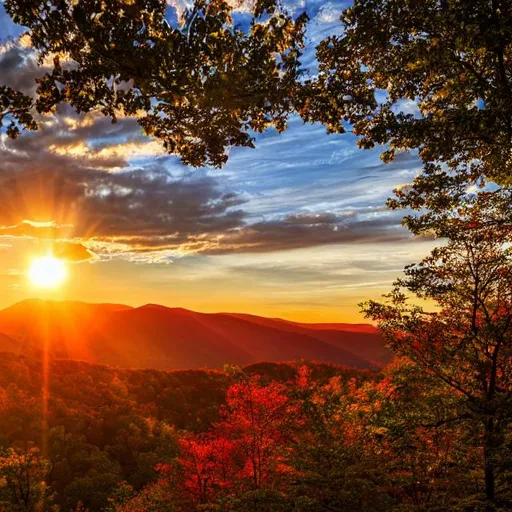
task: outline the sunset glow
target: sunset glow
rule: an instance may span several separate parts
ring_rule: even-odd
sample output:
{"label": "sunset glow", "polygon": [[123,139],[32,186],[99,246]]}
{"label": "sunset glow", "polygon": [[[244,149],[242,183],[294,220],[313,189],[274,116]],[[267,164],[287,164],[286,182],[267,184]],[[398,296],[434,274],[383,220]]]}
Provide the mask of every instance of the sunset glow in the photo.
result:
{"label": "sunset glow", "polygon": [[52,256],[47,256],[34,259],[28,271],[28,277],[31,283],[36,287],[49,289],[61,286],[66,279],[68,274],[65,263],[61,260]]}

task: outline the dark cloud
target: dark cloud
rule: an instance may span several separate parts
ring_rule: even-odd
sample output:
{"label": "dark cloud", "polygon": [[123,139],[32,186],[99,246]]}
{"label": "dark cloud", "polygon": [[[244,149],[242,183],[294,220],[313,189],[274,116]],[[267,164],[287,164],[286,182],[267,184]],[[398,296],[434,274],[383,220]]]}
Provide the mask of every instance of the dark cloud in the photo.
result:
{"label": "dark cloud", "polygon": [[365,215],[353,214],[336,215],[331,213],[321,213],[323,214],[302,216],[294,215],[271,221],[261,222],[232,231],[212,246],[205,248],[205,252],[212,254],[218,254],[236,250],[246,252],[267,252],[294,249],[332,244],[375,243],[404,241],[411,238],[410,234],[400,225],[401,216],[386,214],[369,218]]}
{"label": "dark cloud", "polygon": [[[143,136],[135,119],[122,118],[115,124],[99,114],[77,115],[70,107],[60,106],[55,116],[40,119],[41,128],[38,132],[26,133],[17,141],[0,138],[0,236],[30,237],[57,241],[63,256],[74,261],[91,258],[89,247],[100,253],[148,253],[162,251],[181,251],[208,254],[224,254],[234,252],[268,252],[331,244],[402,241],[408,238],[408,234],[400,225],[400,215],[374,210],[369,214],[350,207],[345,212],[333,211],[303,212],[275,215],[270,220],[254,221],[247,209],[247,198],[225,189],[221,182],[203,172],[175,175],[168,170],[169,157],[160,156],[157,145]],[[33,93],[35,77],[45,72],[37,64],[31,50],[14,43],[5,43],[0,54],[1,83]],[[411,164],[411,155],[398,155],[397,162],[405,168]],[[142,155],[140,168],[129,166],[135,156]]]}
{"label": "dark cloud", "polygon": [[[136,143],[140,137],[140,130],[134,126],[132,120],[122,119],[117,125],[107,124],[105,118],[93,116],[81,125],[82,118],[73,117],[66,122],[62,113],[37,132],[24,134],[20,139],[13,141],[4,137],[0,144],[0,235],[20,236],[53,239],[76,238],[85,241],[137,237],[152,241],[164,237],[171,238],[176,247],[194,238],[214,236],[244,225],[245,213],[238,207],[245,201],[236,194],[224,190],[214,178],[198,173],[175,177],[165,168],[165,159],[152,158],[152,163],[140,168],[127,168],[125,159],[121,156],[102,155],[102,148],[111,148],[107,144],[95,146],[93,156],[80,154],[93,135],[128,145]],[[68,125],[76,122],[72,129]],[[72,151],[78,147],[78,154]]]}
{"label": "dark cloud", "polygon": [[29,48],[24,48],[13,41],[0,45],[0,85],[5,85],[21,91],[27,94],[33,94],[37,86],[35,79],[42,76],[49,69],[38,65],[34,52]]}
{"label": "dark cloud", "polygon": [[223,192],[213,178],[201,176],[184,179],[174,179],[163,167],[153,167],[112,173],[81,166],[78,160],[50,154],[40,149],[43,155],[2,153],[3,159],[0,163],[0,223],[3,234],[29,235],[44,234],[54,236],[65,229],[69,236],[85,238],[135,236],[149,237],[172,236],[182,241],[191,235],[222,232],[242,225],[245,214],[235,207],[243,202],[237,195]]}
{"label": "dark cloud", "polygon": [[400,224],[400,215],[383,212],[312,212],[282,215],[269,220],[253,222],[242,206],[247,200],[238,194],[226,191],[216,179],[203,173],[193,173],[179,177],[172,175],[165,166],[166,159],[153,158],[152,163],[136,169],[126,168],[123,157],[101,153],[95,144],[93,155],[80,153],[92,137],[107,133],[111,139],[122,140],[121,144],[130,144],[140,136],[131,120],[122,120],[119,125],[112,125],[100,116],[80,125],[80,118],[73,117],[74,129],[69,129],[61,115],[38,132],[27,134],[15,141],[5,139],[0,147],[0,235],[23,236],[57,239],[81,239],[85,243],[97,242],[96,250],[110,252],[106,245],[115,242],[124,252],[131,251],[139,253],[170,250],[212,254],[223,254],[233,252],[267,252],[339,243],[402,241],[409,237]]}
{"label": "dark cloud", "polygon": [[[356,214],[337,215],[330,213],[323,213],[310,218],[309,214],[303,217],[302,223],[298,221],[298,215],[287,216],[276,220],[251,224],[245,223],[240,227],[229,228],[222,232],[209,234],[201,233],[190,233],[185,237],[173,235],[167,236],[118,236],[114,241],[138,253],[143,253],[159,251],[181,251],[213,255],[237,252],[252,253],[261,253],[335,244],[378,243],[404,242],[413,238],[400,224],[400,216],[390,214],[370,219]],[[99,237],[98,241],[108,243],[112,239]]]}

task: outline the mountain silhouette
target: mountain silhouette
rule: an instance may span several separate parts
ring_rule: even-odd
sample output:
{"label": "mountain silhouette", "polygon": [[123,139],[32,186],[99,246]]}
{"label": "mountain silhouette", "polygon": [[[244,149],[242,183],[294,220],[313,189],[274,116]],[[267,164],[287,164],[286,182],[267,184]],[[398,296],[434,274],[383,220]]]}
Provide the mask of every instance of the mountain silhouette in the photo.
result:
{"label": "mountain silhouette", "polygon": [[165,369],[180,368],[220,367],[227,363],[244,365],[265,361],[311,360],[334,363],[357,368],[375,368],[389,361],[391,357],[376,329],[367,324],[308,324],[244,314],[217,313],[208,314],[150,304],[136,308],[115,304],[90,304],[70,301],[60,302],[37,300],[26,300],[0,311],[0,350],[28,355],[47,352],[55,358],[81,360],[120,367]]}

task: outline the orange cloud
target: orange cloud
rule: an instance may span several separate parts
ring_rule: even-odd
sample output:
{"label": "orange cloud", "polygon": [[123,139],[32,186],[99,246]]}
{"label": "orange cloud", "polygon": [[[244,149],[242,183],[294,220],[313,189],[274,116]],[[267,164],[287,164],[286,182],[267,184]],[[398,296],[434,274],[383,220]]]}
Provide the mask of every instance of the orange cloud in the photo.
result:
{"label": "orange cloud", "polygon": [[63,259],[74,262],[83,261],[88,260],[94,258],[94,254],[90,251],[83,245],[79,243],[66,241],[58,241],[53,243],[53,255],[58,258]]}
{"label": "orange cloud", "polygon": [[64,236],[72,227],[72,225],[66,224],[58,224],[53,221],[45,222],[39,222],[28,220],[24,220],[18,224],[7,226],[0,226],[0,236],[32,237],[37,238],[55,239]]}

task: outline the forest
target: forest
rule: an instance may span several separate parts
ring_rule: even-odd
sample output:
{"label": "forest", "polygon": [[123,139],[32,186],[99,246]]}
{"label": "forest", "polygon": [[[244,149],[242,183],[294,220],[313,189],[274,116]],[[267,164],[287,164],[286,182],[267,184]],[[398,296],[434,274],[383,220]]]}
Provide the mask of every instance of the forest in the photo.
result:
{"label": "forest", "polygon": [[[399,359],[381,371],[353,370],[329,364],[263,363],[244,368],[228,367],[223,371],[189,370],[180,371],[124,370],[73,361],[50,361],[48,394],[46,399],[40,393],[44,377],[38,362],[4,353],[1,363],[0,392],[1,421],[0,495],[2,510],[198,511],[202,510],[315,511],[344,510],[476,510],[481,506],[483,461],[477,439],[478,425],[469,420],[445,421],[446,412],[455,413],[460,405],[460,398],[409,362]],[[499,489],[506,490],[509,468],[505,451],[497,462]]]}

